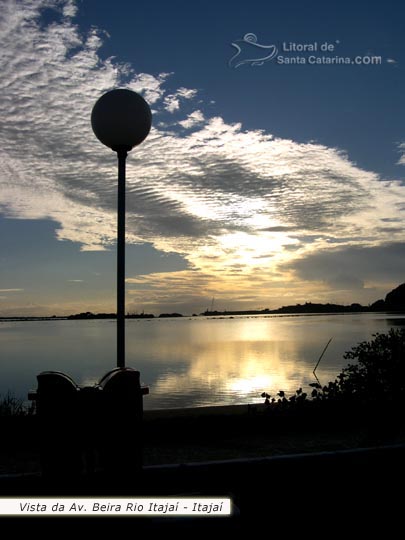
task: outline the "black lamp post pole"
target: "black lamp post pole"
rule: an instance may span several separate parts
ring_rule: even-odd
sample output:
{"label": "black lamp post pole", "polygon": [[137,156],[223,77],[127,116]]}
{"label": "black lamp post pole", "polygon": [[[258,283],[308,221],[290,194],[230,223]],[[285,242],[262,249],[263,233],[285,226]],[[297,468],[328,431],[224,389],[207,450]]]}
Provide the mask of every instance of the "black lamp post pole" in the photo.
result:
{"label": "black lamp post pole", "polygon": [[117,149],[118,163],[118,205],[117,250],[117,367],[121,368],[125,367],[125,211],[126,213],[125,196],[126,164],[127,150],[123,149]]}
{"label": "black lamp post pole", "polygon": [[127,153],[142,142],[147,136],[151,128],[152,118],[150,107],[144,99],[137,93],[127,89],[115,89],[106,93],[98,99],[93,108],[91,115],[91,123],[94,133],[100,142],[117,153],[118,163],[118,211],[117,234],[117,368],[125,368],[125,215],[126,211],[125,204],[125,191],[126,161]]}

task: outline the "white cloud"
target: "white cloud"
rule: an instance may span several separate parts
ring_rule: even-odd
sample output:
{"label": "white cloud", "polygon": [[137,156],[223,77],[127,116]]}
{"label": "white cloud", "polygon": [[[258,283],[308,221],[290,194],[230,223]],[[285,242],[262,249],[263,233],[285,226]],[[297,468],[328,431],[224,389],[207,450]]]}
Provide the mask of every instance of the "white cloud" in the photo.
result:
{"label": "white cloud", "polygon": [[[69,0],[4,0],[0,23],[0,37],[3,54],[0,60],[0,113],[2,120],[0,171],[0,204],[7,216],[30,218],[51,218],[60,223],[58,238],[82,242],[84,249],[106,249],[115,241],[116,203],[116,157],[95,139],[89,121],[92,107],[101,94],[115,87],[126,87],[141,92],[158,113],[173,113],[173,123],[165,128],[166,123],[155,124],[145,142],[129,155],[127,172],[128,206],[128,242],[147,241],[164,251],[181,253],[188,260],[190,269],[178,275],[179,279],[199,279],[201,291],[239,289],[240,295],[251,296],[259,283],[268,290],[289,279],[289,274],[276,269],[288,260],[343,245],[374,246],[402,240],[405,221],[405,188],[397,181],[386,182],[376,174],[357,167],[339,150],[314,143],[301,143],[275,137],[263,131],[244,130],[240,124],[228,124],[220,117],[209,118],[196,109],[184,120],[183,105],[187,99],[189,109],[198,90],[183,87],[167,90],[170,74],[134,73],[134,67],[99,57],[98,50],[102,43],[102,33],[94,30],[84,37],[72,21],[77,4]],[[61,14],[59,21],[47,26],[38,23],[42,7],[51,7]],[[141,278],[150,289],[157,286],[154,276]],[[387,228],[385,221],[395,215],[398,220],[396,227]],[[176,123],[194,130],[185,134],[175,129]]]}
{"label": "white cloud", "polygon": [[186,120],[180,121],[179,122],[180,125],[184,128],[188,129],[200,124],[204,122],[204,117],[203,113],[199,110],[196,110],[189,114]]}
{"label": "white cloud", "polygon": [[400,143],[398,146],[399,150],[401,153],[402,154],[398,162],[398,164],[405,165],[405,143]]}
{"label": "white cloud", "polygon": [[165,97],[164,101],[165,105],[165,109],[169,112],[172,113],[180,109],[180,104],[179,100],[176,96],[171,94],[171,95]]}
{"label": "white cloud", "polygon": [[180,102],[183,100],[190,100],[196,97],[198,90],[181,87],[181,88],[177,89],[175,93],[167,95],[164,99],[164,107],[168,112],[173,113],[180,109]]}
{"label": "white cloud", "polygon": [[76,15],[77,11],[77,6],[75,1],[73,0],[68,0],[63,7],[63,14],[65,17],[69,17],[73,18]]}
{"label": "white cloud", "polygon": [[11,288],[9,289],[0,289],[0,293],[5,293],[16,292],[20,292],[25,290],[21,288]]}
{"label": "white cloud", "polygon": [[196,97],[197,95],[197,90],[183,87],[181,87],[177,90],[176,95],[178,96],[185,99],[192,99]]}
{"label": "white cloud", "polygon": [[150,74],[142,73],[140,74],[135,74],[132,80],[125,85],[128,88],[132,90],[143,94],[144,97],[150,105],[154,104],[162,98],[164,94],[164,90],[162,86],[170,75],[170,73],[162,73],[155,77]]}

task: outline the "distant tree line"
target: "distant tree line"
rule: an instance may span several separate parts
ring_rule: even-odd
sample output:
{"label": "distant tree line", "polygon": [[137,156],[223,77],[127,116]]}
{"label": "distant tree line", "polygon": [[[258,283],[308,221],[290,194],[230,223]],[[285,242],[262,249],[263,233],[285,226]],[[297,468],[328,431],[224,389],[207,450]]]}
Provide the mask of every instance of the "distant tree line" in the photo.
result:
{"label": "distant tree line", "polygon": [[[267,308],[260,310],[251,310],[219,311],[207,310],[199,315],[209,316],[256,315],[281,314],[296,314],[307,313],[311,314],[324,313],[348,313],[371,312],[401,312],[405,313],[405,282],[388,293],[384,299],[380,299],[368,306],[363,306],[358,303],[353,303],[349,305],[343,305],[327,303],[325,304],[307,302],[303,304],[299,304],[284,306],[274,310]],[[0,320],[19,320],[23,321],[44,320],[67,320],[110,319],[116,319],[116,313],[101,313],[84,312],[63,317],[56,316],[46,317],[37,317],[33,316],[19,317],[0,317]],[[155,318],[155,314],[143,313],[127,313],[125,318],[132,319],[151,319]],[[173,318],[182,317],[182,314],[176,312],[172,313],[161,313],[157,318]]]}
{"label": "distant tree line", "polygon": [[358,303],[353,303],[349,305],[342,305],[329,303],[325,304],[307,302],[304,304],[299,304],[284,306],[274,310],[267,309],[259,310],[218,311],[211,311],[207,310],[201,314],[207,316],[230,315],[289,314],[312,313],[335,313],[378,312],[382,311],[405,312],[405,283],[400,285],[387,294],[385,300],[381,299],[368,306],[363,306]]}
{"label": "distant tree line", "polygon": [[[116,319],[116,313],[101,313],[95,314],[91,312],[84,312],[77,314],[70,315],[65,319],[72,320],[77,320],[100,319]],[[127,313],[125,318],[130,319],[151,319],[155,318],[155,315],[142,312],[141,314],[135,313]],[[159,318],[181,317],[184,315],[177,313],[163,313],[159,315]]]}

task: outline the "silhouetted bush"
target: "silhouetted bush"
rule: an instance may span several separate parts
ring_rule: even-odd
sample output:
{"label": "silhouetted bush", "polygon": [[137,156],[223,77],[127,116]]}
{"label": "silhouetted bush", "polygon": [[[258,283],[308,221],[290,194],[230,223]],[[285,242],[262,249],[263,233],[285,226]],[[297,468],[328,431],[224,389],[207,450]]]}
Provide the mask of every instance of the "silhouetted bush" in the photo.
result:
{"label": "silhouetted bush", "polygon": [[17,398],[8,392],[6,396],[0,398],[0,417],[11,416],[24,416],[32,413],[32,408],[28,407],[24,404],[23,400]]}
{"label": "silhouetted bush", "polygon": [[[344,359],[357,361],[346,365],[336,379],[323,386],[317,382],[309,385],[313,388],[310,401],[332,401],[368,403],[377,402],[383,404],[398,404],[403,402],[405,398],[405,329],[392,329],[386,334],[373,334],[374,340],[366,341],[360,343],[344,354]],[[287,399],[284,392],[280,391],[277,395],[279,399],[273,398],[267,393],[261,394],[265,399],[265,404],[270,407],[287,408],[307,400],[307,396],[300,387],[294,395]]]}
{"label": "silhouetted bush", "polygon": [[386,334],[376,334],[371,342],[364,341],[345,354],[344,358],[350,360],[358,360],[344,368],[337,378],[338,392],[344,396],[367,401],[375,400],[382,401],[402,401],[405,397],[405,329],[392,329]]}

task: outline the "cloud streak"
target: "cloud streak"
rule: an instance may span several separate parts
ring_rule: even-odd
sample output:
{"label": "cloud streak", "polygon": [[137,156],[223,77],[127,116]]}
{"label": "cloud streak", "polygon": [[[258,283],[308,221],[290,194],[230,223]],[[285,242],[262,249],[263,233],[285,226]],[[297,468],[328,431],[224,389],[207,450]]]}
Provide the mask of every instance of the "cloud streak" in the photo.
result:
{"label": "cloud streak", "polygon": [[[220,117],[208,117],[201,102],[195,105],[197,90],[182,87],[170,89],[170,74],[136,73],[135,67],[99,55],[99,50],[105,36],[95,28],[84,36],[74,22],[77,6],[74,1],[30,0],[5,0],[0,21],[0,40],[4,54],[0,60],[0,113],[2,118],[0,207],[6,216],[54,220],[60,223],[58,238],[80,242],[85,250],[109,249],[115,240],[116,186],[116,156],[99,144],[92,133],[89,120],[92,106],[101,94],[115,87],[125,87],[141,92],[154,109],[154,126],[148,138],[128,159],[128,242],[150,242],[160,251],[180,253],[188,261],[189,269],[170,276],[153,275],[139,276],[133,279],[154,302],[164,297],[163,282],[172,295],[183,282],[185,303],[197,295],[204,297],[216,292],[232,299],[233,290],[240,297],[257,298],[288,284],[301,261],[318,253],[344,248],[369,249],[404,240],[405,210],[405,187],[398,181],[385,181],[373,172],[360,169],[340,150],[313,143],[299,143],[257,130],[244,130],[240,124],[228,124]],[[43,8],[54,9],[55,20],[47,25],[40,19]],[[359,273],[352,285],[364,283],[365,275]],[[329,280],[330,288],[340,287],[340,282]],[[393,215],[397,220],[393,226],[387,222]],[[301,279],[312,280],[301,270]]]}
{"label": "cloud streak", "polygon": [[8,289],[0,289],[0,293],[4,293],[17,292],[21,292],[25,290],[21,288],[10,288]]}

